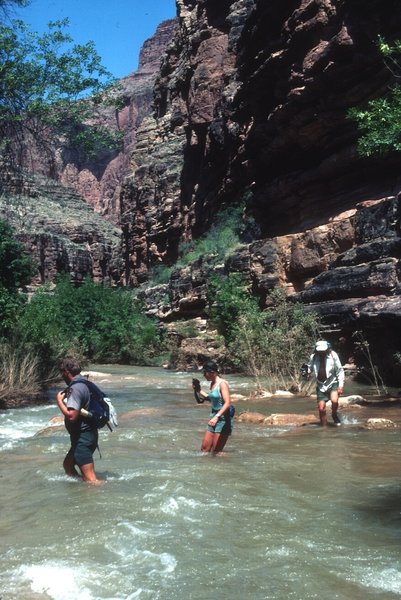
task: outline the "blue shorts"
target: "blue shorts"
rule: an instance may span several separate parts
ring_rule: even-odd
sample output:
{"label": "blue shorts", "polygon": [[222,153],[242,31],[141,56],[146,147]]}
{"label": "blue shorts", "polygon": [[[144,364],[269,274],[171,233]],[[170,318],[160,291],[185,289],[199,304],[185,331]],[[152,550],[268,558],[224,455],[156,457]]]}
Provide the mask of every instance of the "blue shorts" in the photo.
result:
{"label": "blue shorts", "polygon": [[[207,427],[207,431],[214,433],[224,434],[227,435],[231,435],[232,431],[232,428],[231,421],[230,417],[226,417],[222,418],[219,418],[219,419],[215,426],[213,427],[209,425]],[[209,417],[211,418],[214,416],[213,414]]]}
{"label": "blue shorts", "polygon": [[77,434],[71,434],[71,448],[69,452],[73,454],[75,464],[79,466],[89,464],[93,464],[93,454],[97,447],[98,443],[98,432],[96,428],[95,430],[84,431]]}

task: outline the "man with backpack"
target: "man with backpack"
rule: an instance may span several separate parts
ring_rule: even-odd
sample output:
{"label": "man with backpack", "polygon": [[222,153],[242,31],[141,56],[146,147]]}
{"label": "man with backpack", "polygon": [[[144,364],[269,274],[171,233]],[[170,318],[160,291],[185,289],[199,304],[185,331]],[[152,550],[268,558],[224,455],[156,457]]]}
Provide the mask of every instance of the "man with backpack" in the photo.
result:
{"label": "man with backpack", "polygon": [[68,387],[64,390],[57,393],[56,398],[58,406],[64,417],[65,426],[70,435],[71,447],[62,463],[67,476],[78,477],[79,475],[75,468],[75,464],[79,467],[84,481],[93,484],[100,484],[101,480],[97,478],[94,468],[93,454],[98,445],[98,426],[94,420],[82,416],[82,412],[88,411],[91,399],[91,390],[86,379],[81,374],[81,368],[79,362],[70,356],[61,360],[60,369],[61,374]]}

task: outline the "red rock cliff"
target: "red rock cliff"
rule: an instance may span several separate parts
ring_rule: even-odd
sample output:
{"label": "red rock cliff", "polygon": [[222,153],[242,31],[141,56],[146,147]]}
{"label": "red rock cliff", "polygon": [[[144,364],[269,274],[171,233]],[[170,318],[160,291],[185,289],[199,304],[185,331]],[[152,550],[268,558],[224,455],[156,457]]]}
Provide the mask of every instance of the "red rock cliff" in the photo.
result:
{"label": "red rock cliff", "polygon": [[[138,143],[133,156],[136,167],[127,179],[121,195],[127,281],[136,284],[147,278],[147,269],[160,254],[170,264],[175,261],[181,244],[205,232],[219,209],[243,200],[248,218],[252,216],[257,225],[253,240],[232,256],[224,268],[242,271],[251,279],[255,292],[264,298],[271,287],[280,284],[323,314],[328,332],[349,337],[358,326],[375,323],[375,333],[392,324],[391,352],[397,345],[401,317],[399,297],[399,198],[401,161],[399,154],[380,159],[362,159],[356,152],[357,131],[354,123],[347,118],[347,110],[385,93],[393,80],[380,55],[376,42],[379,34],[392,39],[400,32],[401,14],[396,0],[294,0],[290,2],[253,0],[177,0],[179,26],[164,58],[155,89],[155,114],[145,119],[137,134]],[[197,266],[175,275],[168,288],[169,304],[164,301],[159,313],[164,319],[203,313],[206,276]]]}

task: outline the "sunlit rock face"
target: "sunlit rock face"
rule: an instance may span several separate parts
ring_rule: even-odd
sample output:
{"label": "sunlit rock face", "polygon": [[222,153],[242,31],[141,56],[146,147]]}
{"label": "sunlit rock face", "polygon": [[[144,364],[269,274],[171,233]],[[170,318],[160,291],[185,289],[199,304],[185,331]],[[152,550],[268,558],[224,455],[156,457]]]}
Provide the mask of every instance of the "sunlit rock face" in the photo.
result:
{"label": "sunlit rock face", "polygon": [[33,287],[46,283],[54,282],[59,273],[68,274],[72,282],[79,284],[88,276],[96,282],[121,283],[123,275],[123,268],[121,242],[121,231],[111,223],[105,220],[99,215],[73,190],[43,176],[24,173],[22,188],[20,175],[8,171],[3,167],[0,171],[0,184],[8,193],[0,198],[0,218],[9,222],[13,226],[17,239],[22,242],[37,268],[31,283]]}
{"label": "sunlit rock face", "polygon": [[121,185],[124,178],[131,170],[131,157],[136,145],[136,132],[145,117],[152,112],[153,89],[156,77],[159,71],[161,57],[172,37],[177,21],[173,19],[161,23],[152,37],[145,41],[139,56],[138,69],[129,74],[118,82],[119,87],[116,93],[121,105],[119,110],[104,105],[99,107],[99,112],[93,120],[111,130],[122,131],[124,135],[122,152],[105,149],[89,158],[75,148],[68,148],[61,145],[56,146],[50,139],[46,153],[43,146],[36,147],[34,140],[27,140],[28,146],[24,155],[23,166],[37,173],[50,177],[82,196],[87,203],[98,213],[111,222],[118,224],[120,216],[120,201]]}
{"label": "sunlit rock face", "polygon": [[77,191],[94,210],[112,222],[118,223],[120,216],[120,202],[121,184],[124,178],[131,170],[131,157],[136,145],[136,132],[145,117],[151,113],[154,83],[160,67],[160,59],[172,37],[175,26],[175,20],[168,20],[159,25],[155,34],[144,43],[140,53],[138,69],[119,81],[120,88],[118,95],[123,101],[124,107],[119,111],[104,108],[102,112],[103,123],[111,129],[117,129],[124,132],[124,146],[121,153],[105,152],[103,156],[96,156],[92,161],[83,161],[73,152],[62,150],[58,159],[58,178],[60,182]]}

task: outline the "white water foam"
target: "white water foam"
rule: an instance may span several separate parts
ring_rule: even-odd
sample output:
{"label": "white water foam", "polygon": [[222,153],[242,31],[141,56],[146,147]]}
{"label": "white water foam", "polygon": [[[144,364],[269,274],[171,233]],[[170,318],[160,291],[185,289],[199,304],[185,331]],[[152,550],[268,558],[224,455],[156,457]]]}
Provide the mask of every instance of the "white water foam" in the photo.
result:
{"label": "white water foam", "polygon": [[401,571],[395,568],[377,569],[368,568],[356,574],[355,582],[369,588],[374,588],[382,591],[383,592],[390,592],[396,594],[401,595]]}
{"label": "white water foam", "polygon": [[82,483],[82,479],[79,477],[71,477],[65,474],[50,475],[46,473],[42,473],[41,471],[37,471],[36,473],[37,475],[41,475],[46,481],[51,482],[66,482],[74,484]]}
{"label": "white water foam", "polygon": [[48,419],[42,416],[45,412],[53,414],[54,407],[43,405],[42,406],[25,409],[0,411],[0,451],[9,450],[19,444],[20,442],[35,436],[37,432],[45,426],[49,426]]}
{"label": "white water foam", "polygon": [[34,564],[21,566],[18,570],[16,574],[29,582],[32,592],[37,593],[44,593],[54,600],[86,600],[95,600],[85,583],[87,576],[82,568],[71,568],[65,565],[62,562],[50,561],[40,564]]}
{"label": "white water foam", "polygon": [[156,560],[160,561],[160,568],[156,569],[152,569],[149,573],[151,575],[157,575],[158,577],[162,574],[163,575],[168,575],[174,572],[176,568],[177,564],[177,560],[170,554],[166,553],[156,554],[145,550],[144,555],[151,559],[153,562]]}

